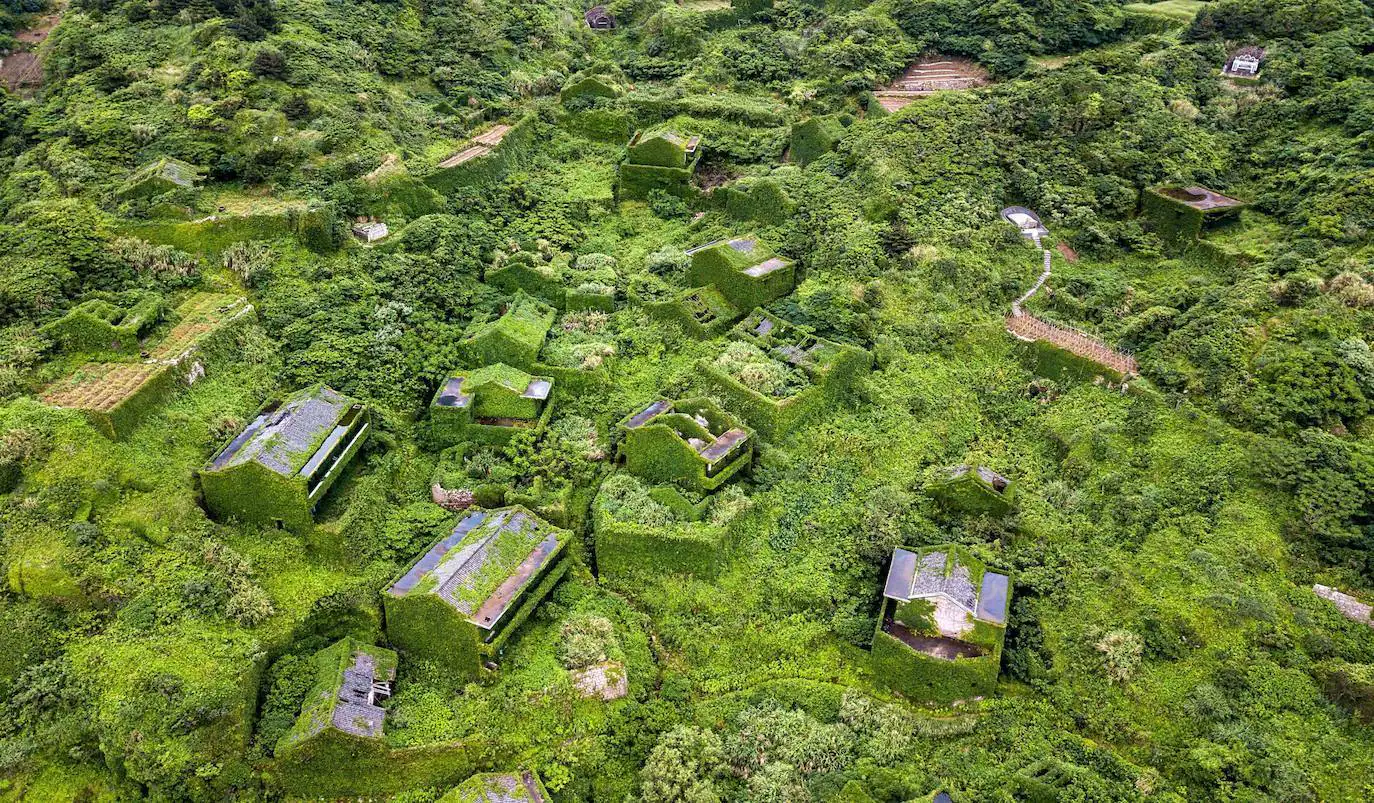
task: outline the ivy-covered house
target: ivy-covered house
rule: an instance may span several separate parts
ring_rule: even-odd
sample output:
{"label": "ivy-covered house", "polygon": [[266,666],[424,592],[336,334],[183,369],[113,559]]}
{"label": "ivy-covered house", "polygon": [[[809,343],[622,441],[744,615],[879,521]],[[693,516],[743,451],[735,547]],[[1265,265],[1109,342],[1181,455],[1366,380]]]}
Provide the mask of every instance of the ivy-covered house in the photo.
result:
{"label": "ivy-covered house", "polygon": [[1010,511],[1014,502],[1014,485],[1008,478],[985,467],[964,465],[953,468],[945,479],[931,485],[928,493],[947,507],[965,512],[1001,516]]}
{"label": "ivy-covered house", "polygon": [[198,474],[206,505],[215,515],[305,532],[313,525],[313,511],[364,443],[371,430],[368,408],[362,403],[320,384],[300,391],[281,402],[273,402],[213,457]]}
{"label": "ivy-covered house", "polygon": [[41,327],[40,331],[52,340],[54,347],[64,352],[74,353],[108,351],[113,352],[133,352],[138,350],[141,336],[160,320],[165,311],[164,299],[157,293],[144,293],[126,303],[120,303],[104,298],[92,298],[77,305],[60,318]]}
{"label": "ivy-covered house", "polygon": [[517,772],[504,772],[484,773],[473,775],[439,799],[439,803],[546,803],[551,799],[536,774],[528,770]]}
{"label": "ivy-covered house", "polygon": [[552,410],[550,398],[554,382],[552,378],[532,375],[503,363],[499,363],[445,378],[432,400],[430,407],[431,435],[436,444],[449,446],[465,441],[485,443],[505,443],[516,433],[525,430],[539,430],[546,424]]}
{"label": "ivy-covered house", "polygon": [[730,343],[716,360],[702,360],[701,367],[706,376],[750,425],[765,437],[780,437],[811,416],[831,405],[872,368],[872,355],[864,349],[818,337],[809,328],[793,324],[760,310],[756,310],[732,330]]}
{"label": "ivy-covered house", "polygon": [[883,683],[912,699],[940,703],[990,694],[995,689],[1011,596],[1010,576],[989,570],[965,549],[954,544],[919,549],[895,548],[884,587],[882,609],[872,648],[873,672]]}
{"label": "ivy-covered house", "polygon": [[618,197],[623,200],[646,200],[654,190],[682,197],[688,197],[692,192],[691,179],[701,159],[701,137],[693,135],[686,135],[671,129],[638,130],[628,143],[626,160],[618,166]]}
{"label": "ivy-covered house", "polygon": [[520,292],[510,303],[502,315],[494,320],[476,322],[469,327],[461,344],[461,351],[468,366],[478,366],[502,363],[524,370],[532,370],[545,340],[556,316],[554,308]]}
{"label": "ivy-covered house", "polygon": [[622,438],[620,454],[630,472],[653,483],[675,483],[691,491],[706,492],[717,488],[732,476],[749,465],[753,451],[752,435],[733,416],[719,409],[712,401],[704,397],[677,401],[657,400],[623,419],[618,425]]}
{"label": "ivy-covered house", "polygon": [[179,189],[193,189],[205,176],[195,167],[178,159],[165,157],[146,164],[133,172],[116,192],[117,196],[124,199],[149,198]]}
{"label": "ivy-covered house", "polygon": [[1167,241],[1173,243],[1185,243],[1196,239],[1207,229],[1236,219],[1248,203],[1197,185],[1184,186],[1167,186],[1145,190],[1142,195],[1142,215],[1148,222],[1151,228]]}
{"label": "ivy-covered house", "polygon": [[572,534],[547,523],[523,507],[515,506],[492,510],[467,512],[450,533],[434,542],[382,595],[388,640],[401,651],[441,663],[462,676],[476,679],[485,665],[498,657],[506,641],[571,566],[566,547]]}
{"label": "ivy-covered house", "polygon": [[754,236],[750,235],[708,243],[688,250],[691,261],[688,273],[688,282],[694,287],[713,286],[733,305],[742,312],[764,305],[791,292],[795,286],[795,263],[777,256]]}
{"label": "ivy-covered house", "polygon": [[306,764],[330,766],[343,766],[363,755],[375,755],[387,752],[383,734],[386,711],[380,704],[390,696],[398,661],[394,651],[363,643],[349,636],[314,654],[315,683],[306,696],[295,725],[277,742],[275,756],[287,765]]}

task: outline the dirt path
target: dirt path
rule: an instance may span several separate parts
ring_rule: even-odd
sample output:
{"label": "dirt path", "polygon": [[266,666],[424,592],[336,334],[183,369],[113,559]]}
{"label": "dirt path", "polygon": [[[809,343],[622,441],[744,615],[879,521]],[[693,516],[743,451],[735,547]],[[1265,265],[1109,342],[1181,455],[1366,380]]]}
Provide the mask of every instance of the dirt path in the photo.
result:
{"label": "dirt path", "polygon": [[0,56],[0,81],[12,92],[19,94],[30,94],[42,84],[43,77],[41,51],[42,46],[60,22],[66,7],[66,0],[60,0],[50,12],[36,19],[32,25],[15,33],[18,45],[13,52]]}

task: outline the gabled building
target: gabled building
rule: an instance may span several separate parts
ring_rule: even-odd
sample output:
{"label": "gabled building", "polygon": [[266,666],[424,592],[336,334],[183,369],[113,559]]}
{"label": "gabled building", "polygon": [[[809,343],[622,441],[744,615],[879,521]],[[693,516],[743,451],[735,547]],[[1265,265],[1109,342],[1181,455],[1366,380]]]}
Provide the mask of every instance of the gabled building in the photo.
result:
{"label": "gabled building", "polygon": [[173,158],[165,157],[146,164],[131,174],[124,184],[116,193],[120,198],[127,199],[149,198],[179,189],[192,189],[205,177],[198,169],[183,161]]}
{"label": "gabled building", "polygon": [[486,511],[476,510],[466,513],[450,533],[433,543],[383,594],[386,630],[390,642],[405,653],[440,663],[463,677],[476,678],[486,665],[498,658],[507,639],[568,570],[570,561],[565,549],[572,535],[568,531],[552,526],[521,506]]}
{"label": "gabled building", "polygon": [[209,464],[198,473],[206,505],[216,515],[264,525],[273,525],[301,533],[313,526],[313,511],[361,448],[371,430],[368,408],[362,403],[320,384],[268,405],[258,416],[214,456]]}
{"label": "gabled building", "polygon": [[313,661],[316,671],[315,684],[307,695],[295,724],[276,745],[276,755],[285,760],[321,760],[324,755],[346,756],[361,753],[380,753],[387,750],[382,736],[387,712],[380,704],[390,697],[397,667],[397,654],[390,650],[362,643],[352,638],[345,638],[315,654]]}
{"label": "gabled building", "polygon": [[498,319],[474,323],[469,327],[461,344],[461,351],[467,364],[474,367],[502,363],[527,371],[533,370],[540,351],[556,316],[555,308],[519,292]]}
{"label": "gabled building", "polygon": [[777,256],[752,234],[725,240],[713,242],[687,250],[691,260],[688,272],[688,282],[693,287],[712,285],[737,309],[745,311],[762,306],[791,292],[796,285],[795,264],[791,261]]}
{"label": "gabled building", "polygon": [[684,198],[692,195],[691,180],[702,154],[700,136],[681,133],[671,129],[637,130],[628,144],[626,160],[618,166],[618,197],[623,200],[646,200],[653,191],[661,191]]}
{"label": "gabled building", "polygon": [[931,486],[929,493],[947,507],[969,513],[978,513],[996,516],[1004,515],[1012,509],[1014,497],[1014,487],[1011,480],[985,467],[963,465],[952,469],[946,479]]}
{"label": "gabled building", "polygon": [[623,439],[619,450],[629,472],[654,483],[675,483],[692,491],[707,492],[718,487],[735,474],[749,465],[753,451],[752,434],[733,417],[704,397],[676,401],[656,400],[621,421],[619,426]]}
{"label": "gabled building", "polygon": [[553,409],[550,400],[554,381],[551,377],[535,376],[507,365],[499,363],[448,377],[441,385],[430,404],[431,434],[436,443],[447,446],[466,441],[496,444],[506,442],[519,431],[542,429]]}
{"label": "gabled building", "polygon": [[551,799],[538,778],[533,772],[526,770],[518,772],[498,773],[485,773],[474,775],[442,797],[438,803],[546,803]]}
{"label": "gabled building", "polygon": [[913,699],[942,702],[989,694],[995,688],[1010,602],[1011,586],[1009,575],[991,571],[961,547],[950,545],[921,549],[895,548],[883,592],[884,601],[872,651],[875,674],[886,684]]}

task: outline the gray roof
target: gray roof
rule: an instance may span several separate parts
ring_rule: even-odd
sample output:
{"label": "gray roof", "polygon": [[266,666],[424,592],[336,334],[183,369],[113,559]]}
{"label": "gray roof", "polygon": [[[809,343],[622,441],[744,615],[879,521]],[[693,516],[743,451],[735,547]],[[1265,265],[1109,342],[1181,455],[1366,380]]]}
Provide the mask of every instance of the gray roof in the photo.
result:
{"label": "gray roof", "polygon": [[1000,625],[1006,622],[1009,579],[1006,575],[984,570],[980,589],[975,591],[970,570],[955,557],[952,561],[945,551],[931,551],[922,556],[909,550],[898,548],[894,550],[883,596],[900,602],[944,596],[981,620]]}
{"label": "gray roof", "polygon": [[657,400],[637,413],[626,422],[626,427],[632,429],[642,426],[660,414],[670,409],[671,403],[665,400]]}
{"label": "gray roof", "polygon": [[453,407],[467,407],[472,401],[471,395],[462,392],[463,376],[447,378],[435,402],[438,406]]}
{"label": "gray roof", "polygon": [[305,459],[300,473],[309,473],[317,467],[309,455],[321,460],[347,429],[338,425],[355,401],[325,386],[316,389],[298,394],[276,409],[258,416],[222,451],[212,460],[209,470],[221,470],[254,461],[286,477],[298,472],[294,467]]}
{"label": "gray roof", "polygon": [[344,670],[342,683],[335,702],[331,717],[332,725],[342,731],[363,737],[376,737],[381,735],[386,711],[374,703],[373,683],[378,680],[375,658],[363,651],[354,652],[352,665]]}
{"label": "gray roof", "polygon": [[[450,535],[436,542],[409,571],[387,591],[393,596],[400,597],[411,591],[426,575],[433,575],[435,582],[433,592],[476,625],[485,629],[493,629],[531,580],[550,560],[558,548],[557,534],[541,521],[521,508],[506,508],[489,513],[475,510],[462,519]],[[529,553],[485,600],[472,600],[464,593],[473,589],[484,568],[493,557],[491,548],[501,534],[522,531],[528,538]],[[468,539],[469,533],[481,529],[477,537]]]}
{"label": "gray roof", "polygon": [[748,268],[743,272],[748,276],[756,278],[764,276],[783,268],[789,264],[787,261],[777,257],[773,257],[769,259]]}
{"label": "gray roof", "polygon": [[700,450],[701,457],[711,464],[718,462],[733,453],[736,448],[747,440],[748,436],[744,430],[737,428],[731,428],[714,439]]}
{"label": "gray roof", "polygon": [[756,239],[749,237],[730,239],[727,244],[737,252],[746,254],[751,253],[755,250],[758,244]]}

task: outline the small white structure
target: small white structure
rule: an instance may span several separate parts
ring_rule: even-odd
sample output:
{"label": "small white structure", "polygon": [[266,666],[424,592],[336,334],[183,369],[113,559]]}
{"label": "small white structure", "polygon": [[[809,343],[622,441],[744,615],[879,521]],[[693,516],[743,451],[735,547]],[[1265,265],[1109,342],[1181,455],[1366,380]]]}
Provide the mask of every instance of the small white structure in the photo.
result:
{"label": "small white structure", "polygon": [[1314,584],[1313,592],[1318,596],[1333,602],[1342,615],[1352,620],[1374,627],[1374,620],[1371,616],[1374,611],[1374,606],[1360,602],[1357,598],[1321,584]]}
{"label": "small white structure", "polygon": [[1222,72],[1224,76],[1242,78],[1253,78],[1257,76],[1265,53],[1264,49],[1256,46],[1247,46],[1240,49],[1231,54],[1224,66]]}
{"label": "small white structure", "polygon": [[355,224],[352,228],[352,232],[357,238],[365,243],[372,243],[381,240],[389,235],[389,230],[386,224],[382,222],[367,222]]}
{"label": "small white structure", "polygon": [[1003,219],[1017,226],[1023,236],[1029,239],[1036,240],[1049,234],[1048,229],[1044,227],[1038,215],[1030,209],[1019,206],[1012,206],[1001,210],[1000,215]]}

